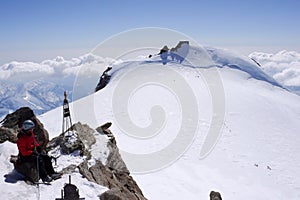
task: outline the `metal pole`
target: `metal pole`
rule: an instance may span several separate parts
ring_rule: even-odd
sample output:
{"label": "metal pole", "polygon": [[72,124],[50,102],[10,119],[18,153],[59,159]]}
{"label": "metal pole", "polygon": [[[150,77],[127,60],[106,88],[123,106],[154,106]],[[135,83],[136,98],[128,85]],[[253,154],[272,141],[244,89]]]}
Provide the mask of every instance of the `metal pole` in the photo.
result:
{"label": "metal pole", "polygon": [[37,156],[37,175],[38,179],[36,184],[37,184],[38,193],[37,196],[37,200],[40,200],[40,194],[39,181],[39,177],[40,179],[39,174],[39,153]]}

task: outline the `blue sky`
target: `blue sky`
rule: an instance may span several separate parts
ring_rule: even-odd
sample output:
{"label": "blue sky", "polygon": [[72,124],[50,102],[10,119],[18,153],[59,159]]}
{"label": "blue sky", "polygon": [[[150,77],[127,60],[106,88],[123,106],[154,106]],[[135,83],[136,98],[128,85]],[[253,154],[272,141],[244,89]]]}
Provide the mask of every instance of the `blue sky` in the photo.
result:
{"label": "blue sky", "polygon": [[91,0],[0,0],[0,25],[1,29],[0,46],[0,65],[13,60],[22,61],[39,61],[59,55],[67,57],[74,57],[89,51],[99,43],[114,34],[134,28],[149,27],[158,27],[174,29],[188,35],[196,40],[201,44],[231,49],[246,54],[255,50],[269,52],[276,52],[282,49],[300,51],[300,1],[296,0],[218,0],[199,0],[171,1],[153,0],[149,1],[135,0],[128,1],[114,0],[101,1]]}

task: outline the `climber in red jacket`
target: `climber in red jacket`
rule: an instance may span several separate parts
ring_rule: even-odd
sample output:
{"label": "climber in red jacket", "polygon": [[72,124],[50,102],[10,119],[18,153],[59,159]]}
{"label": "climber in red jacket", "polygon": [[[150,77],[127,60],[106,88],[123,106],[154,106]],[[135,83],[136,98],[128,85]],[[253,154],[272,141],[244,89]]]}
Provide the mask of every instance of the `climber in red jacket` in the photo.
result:
{"label": "climber in red jacket", "polygon": [[[51,159],[41,148],[37,141],[33,132],[35,125],[31,120],[27,120],[23,122],[21,130],[18,134],[17,146],[18,146],[19,151],[19,155],[21,159],[21,162],[32,162],[36,163],[40,178],[41,178],[43,182],[50,182],[54,179],[58,178],[61,174],[55,172],[52,165]],[[37,161],[39,161],[38,163],[37,165]]]}
{"label": "climber in red jacket", "polygon": [[[17,145],[21,156],[30,156],[35,152],[37,152],[37,148],[40,148],[38,143],[35,138],[33,131],[34,125],[33,127],[27,130],[23,127],[18,135]],[[27,123],[30,123],[28,119]]]}

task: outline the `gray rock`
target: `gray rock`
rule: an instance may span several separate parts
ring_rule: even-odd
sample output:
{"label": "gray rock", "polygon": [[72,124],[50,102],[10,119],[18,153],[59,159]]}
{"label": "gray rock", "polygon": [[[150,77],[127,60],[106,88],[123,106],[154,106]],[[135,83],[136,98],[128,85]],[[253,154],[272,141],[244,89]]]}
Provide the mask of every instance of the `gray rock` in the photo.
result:
{"label": "gray rock", "polygon": [[75,124],[69,129],[71,129],[74,135],[72,141],[62,133],[59,136],[52,139],[47,146],[47,150],[49,151],[57,147],[58,146],[60,146],[62,153],[67,154],[73,153],[73,152],[77,150],[80,151],[80,155],[89,157],[87,159],[91,158],[90,157],[89,151],[88,151],[91,147],[96,141],[95,137],[94,136],[95,130],[91,129],[89,126],[81,124],[80,122],[79,122]]}
{"label": "gray rock", "polygon": [[89,170],[87,163],[87,161],[85,161],[79,165],[78,168],[81,175],[88,180],[93,182],[96,183],[97,183],[94,178],[92,174]]}
{"label": "gray rock", "polygon": [[222,200],[221,194],[219,192],[211,191],[210,194],[210,200]]}
{"label": "gray rock", "polygon": [[[15,135],[19,130],[21,127],[23,122],[28,119],[32,120],[35,124],[34,133],[36,137],[38,142],[42,147],[46,147],[46,146],[49,141],[49,135],[47,131],[44,127],[43,125],[34,114],[32,110],[27,107],[23,107],[19,109],[12,113],[7,115],[2,122],[2,131],[9,130],[11,131],[6,133],[8,135],[12,133]],[[12,138],[12,142],[16,142],[16,138]],[[5,134],[4,132],[0,132],[1,135]]]}
{"label": "gray rock", "polygon": [[[77,139],[74,146],[66,144],[66,140],[63,133],[50,141],[47,146],[47,150],[51,150],[58,147],[67,153],[69,153],[74,150],[80,150],[86,157],[85,161],[78,166],[70,165],[61,172],[68,173],[72,173],[78,168],[81,175],[90,181],[94,182],[101,185],[109,188],[110,190],[104,193],[100,197],[100,199],[111,200],[109,199],[140,200],[146,200],[141,190],[131,176],[129,171],[126,166],[120,154],[114,137],[110,130],[108,129],[111,124],[106,124],[103,126],[96,129],[100,134],[104,134],[108,136],[109,140],[107,146],[109,149],[109,154],[105,166],[99,159],[91,167],[87,164],[91,156],[89,151],[91,147],[96,141],[94,135],[95,131],[86,125],[80,123],[76,123],[72,128],[77,133]],[[29,166],[28,170],[32,168],[34,171],[34,166]],[[23,167],[22,170],[27,168]],[[62,149],[67,148],[64,150]]]}
{"label": "gray rock", "polygon": [[101,200],[126,200],[124,199],[124,195],[123,193],[120,189],[114,188],[112,189],[111,189],[101,194],[100,199]]}
{"label": "gray rock", "polygon": [[61,150],[63,154],[70,154],[76,151],[79,151],[81,156],[83,156],[86,151],[85,152],[85,147],[82,141],[78,138],[77,138],[71,142],[67,139],[63,137],[60,143]]}
{"label": "gray rock", "polygon": [[131,176],[127,173],[119,173],[110,169],[99,161],[97,161],[96,164],[89,168],[88,169],[86,164],[81,164],[79,168],[81,174],[90,181],[92,181],[104,186],[108,187],[110,190],[100,196],[100,199],[104,199],[108,200],[113,199],[121,199],[128,200],[126,199],[135,200],[146,200],[142,193],[142,192],[136,183]]}
{"label": "gray rock", "polygon": [[79,138],[87,149],[91,149],[90,148],[94,143],[95,145],[96,140],[94,136],[95,130],[90,128],[89,126],[85,124],[82,124],[79,122],[75,124],[74,123],[73,128],[76,132]]}
{"label": "gray rock", "polygon": [[109,154],[107,159],[106,166],[113,170],[121,173],[125,173],[129,174],[129,171],[120,154],[117,145],[110,141],[109,141],[107,145],[107,146],[109,150]]}
{"label": "gray rock", "polygon": [[97,183],[104,186],[108,187],[110,190],[104,193],[100,197],[100,199],[111,200],[117,199],[143,200],[147,199],[143,195],[143,193],[134,180],[130,175],[130,173],[125,164],[120,154],[113,135],[108,128],[112,124],[108,124],[108,123],[96,129],[100,134],[104,134],[113,139],[108,141],[109,155],[105,166],[99,159],[94,165],[89,168],[86,162],[81,164],[79,167],[79,170],[82,175],[89,180]]}
{"label": "gray rock", "polygon": [[101,134],[104,134],[108,136],[109,140],[107,146],[109,150],[109,154],[107,159],[106,166],[107,166],[113,170],[120,172],[127,173],[129,174],[129,170],[127,169],[126,165],[120,155],[119,150],[117,146],[115,138],[111,131],[108,129],[112,124],[113,123],[109,122],[95,129]]}
{"label": "gray rock", "polygon": [[16,130],[4,127],[0,127],[0,143],[2,143],[6,141],[9,141],[13,143],[16,143],[17,139],[17,132]]}
{"label": "gray rock", "polygon": [[38,181],[38,174],[37,167],[35,163],[26,162],[22,162],[22,163],[18,160],[18,156],[11,155],[10,162],[14,164],[14,166],[15,170],[25,176],[25,179],[33,183]]}
{"label": "gray rock", "polygon": [[[23,107],[10,114],[7,115],[2,122],[2,126],[0,128],[0,143],[7,141],[14,143],[18,142],[17,141],[17,135],[22,125],[23,121],[28,119],[32,120],[35,124],[34,133],[39,144],[43,147],[47,144],[49,140],[49,136],[47,130],[45,130],[43,125],[34,114],[32,110],[27,107]],[[15,170],[20,173],[24,175],[26,179],[32,182],[38,181],[37,167],[35,163],[25,162],[21,163],[17,156],[12,155],[10,160],[14,165]]]}
{"label": "gray rock", "polygon": [[75,172],[77,168],[77,166],[73,164],[70,165],[62,170],[61,173],[64,174],[70,174]]}

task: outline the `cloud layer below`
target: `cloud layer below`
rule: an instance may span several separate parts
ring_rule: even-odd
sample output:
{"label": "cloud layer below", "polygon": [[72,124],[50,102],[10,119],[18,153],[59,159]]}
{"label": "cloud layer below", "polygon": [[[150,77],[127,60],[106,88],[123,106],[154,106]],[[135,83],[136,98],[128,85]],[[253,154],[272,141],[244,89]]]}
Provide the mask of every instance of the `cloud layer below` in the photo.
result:
{"label": "cloud layer below", "polygon": [[71,76],[76,76],[80,70],[80,74],[87,74],[85,75],[93,74],[99,74],[104,69],[106,65],[112,62],[112,59],[107,58],[103,58],[92,54],[86,54],[77,58],[73,58],[69,60],[65,60],[64,58],[59,56],[54,59],[42,61],[41,63],[27,62],[18,62],[14,61],[0,66],[0,80],[13,81],[22,82],[22,80],[30,80],[43,77],[62,77],[60,78]]}
{"label": "cloud layer below", "polygon": [[271,54],[259,52],[255,52],[250,54],[249,57],[255,60],[260,64],[264,71],[273,77],[277,81],[285,86],[290,87],[300,87],[300,53],[298,53],[294,51],[281,51],[275,54]]}

